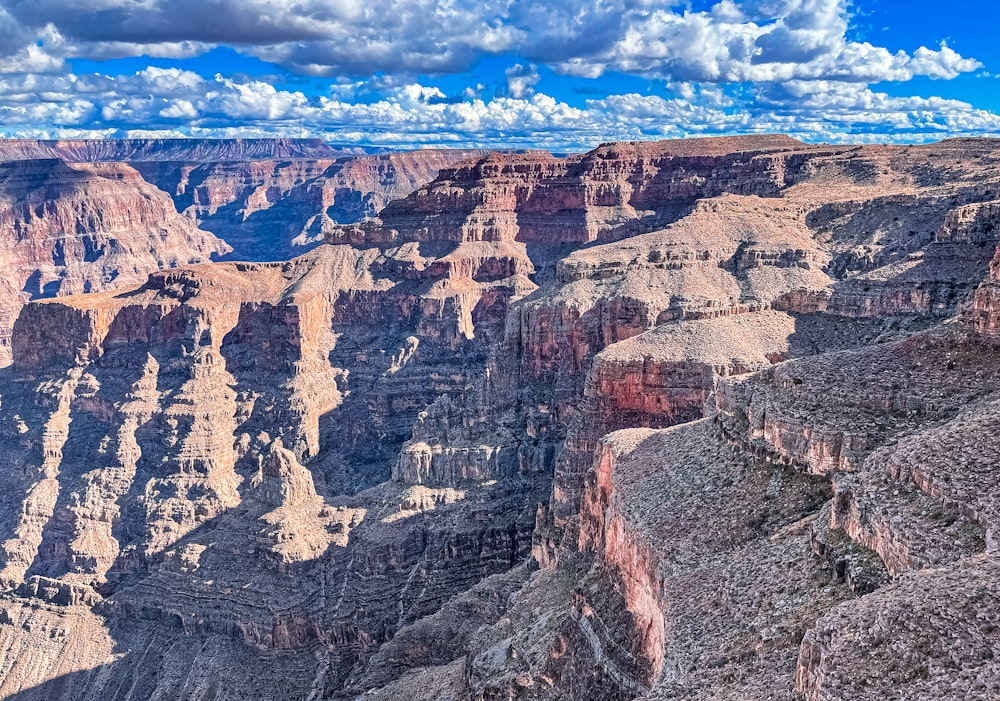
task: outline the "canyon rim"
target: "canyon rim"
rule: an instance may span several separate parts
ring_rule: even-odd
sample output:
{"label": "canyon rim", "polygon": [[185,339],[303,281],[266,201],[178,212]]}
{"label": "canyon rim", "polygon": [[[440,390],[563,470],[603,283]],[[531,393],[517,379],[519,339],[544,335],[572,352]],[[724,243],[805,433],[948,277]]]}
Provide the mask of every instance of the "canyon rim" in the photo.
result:
{"label": "canyon rim", "polygon": [[[113,161],[87,161],[102,142],[18,143],[4,177],[6,270],[13,272],[6,366],[0,370],[0,639],[0,694],[10,699],[345,699],[994,698],[998,692],[997,443],[1000,143],[963,138],[921,146],[809,145],[783,135],[611,143],[579,155],[436,151],[330,157],[322,145],[289,141],[183,142],[117,142]],[[282,239],[269,250],[303,249],[288,261],[232,261],[226,230],[279,208]],[[338,215],[340,201],[372,201],[393,192],[376,216]]]}
{"label": "canyon rim", "polygon": [[0,0],[0,701],[997,701],[1000,697],[1000,97],[1000,48],[985,29],[1000,25],[1000,5],[964,0],[606,0],[213,0]]}

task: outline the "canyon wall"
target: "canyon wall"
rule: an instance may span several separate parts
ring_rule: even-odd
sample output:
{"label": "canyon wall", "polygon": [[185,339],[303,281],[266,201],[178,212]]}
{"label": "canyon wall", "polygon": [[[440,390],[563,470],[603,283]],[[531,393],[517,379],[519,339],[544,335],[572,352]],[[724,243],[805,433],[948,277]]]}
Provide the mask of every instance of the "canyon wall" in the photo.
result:
{"label": "canyon wall", "polygon": [[[921,152],[877,148],[808,162],[783,195],[786,202],[813,197],[837,182],[846,202],[806,205],[805,222],[830,256],[822,269],[832,279],[816,293],[801,285],[766,302],[662,315],[655,329],[608,345],[595,357],[556,465],[552,502],[539,512],[533,555],[543,568],[519,595],[527,602],[563,587],[562,617],[541,634],[507,638],[532,647],[520,663],[492,664],[474,655],[466,660],[466,691],[472,698],[494,698],[498,687],[526,698],[559,698],[588,679],[603,686],[595,698],[990,698],[997,690],[993,565],[996,527],[989,507],[997,470],[983,426],[991,419],[1000,376],[991,339],[993,272],[987,266],[997,241],[988,223],[996,171],[960,163],[966,150],[991,165],[997,163],[991,143],[949,143]],[[946,186],[933,192],[912,190],[935,160],[950,173]],[[950,323],[932,331],[919,330],[942,317]],[[828,353],[768,368],[770,362]],[[739,375],[764,367],[746,381]]]}
{"label": "canyon wall", "polygon": [[[462,669],[436,668],[436,683],[463,698],[563,698],[788,697],[810,693],[800,637],[830,610],[846,610],[907,568],[927,567],[981,552],[992,531],[968,521],[968,506],[923,497],[890,481],[880,487],[839,477],[844,471],[860,472],[865,457],[904,426],[895,417],[934,409],[923,421],[940,421],[974,396],[960,392],[943,403],[965,362],[979,392],[993,391],[991,359],[975,364],[963,334],[938,342],[920,330],[965,309],[987,309],[990,282],[983,284],[997,240],[987,224],[972,235],[956,233],[971,211],[988,213],[996,182],[996,156],[989,142],[952,142],[923,149],[873,147],[801,158],[791,153],[780,199],[725,195],[700,200],[662,228],[605,244],[598,241],[558,260],[540,290],[513,307],[499,369],[521,379],[510,405],[524,414],[522,435],[552,440],[554,483],[551,501],[537,512],[533,557],[542,567],[518,594],[504,620],[484,628],[471,640]],[[727,380],[783,360],[840,349],[839,364],[810,381],[807,374],[782,375],[771,396],[795,408],[781,411]],[[922,356],[903,363],[880,345],[868,356],[859,349],[916,332]],[[625,433],[600,441],[608,431],[631,426],[662,427],[703,416],[712,420],[659,433]],[[946,668],[935,671],[938,693],[975,690]],[[456,448],[463,443],[451,420],[437,443]],[[422,679],[423,670],[384,689],[385,699]],[[933,363],[960,371],[942,378],[919,371]],[[900,377],[868,377],[869,369],[884,365]],[[837,672],[842,678],[864,667],[857,659]],[[489,396],[498,401],[503,380],[491,379]],[[930,177],[935,167],[950,174],[946,186]],[[881,534],[893,526],[902,532],[884,546]],[[901,681],[888,675],[876,698]],[[463,235],[487,238],[498,234],[478,228]],[[735,404],[747,418],[733,422]],[[843,404],[833,424],[826,414]],[[421,447],[436,444],[421,431]],[[849,426],[878,427],[873,434]]]}
{"label": "canyon wall", "polygon": [[318,140],[296,139],[163,140],[0,141],[0,241],[7,252],[0,258],[12,271],[0,284],[0,366],[10,363],[10,329],[23,303],[33,299],[133,285],[155,270],[216,259],[285,260],[318,243],[330,227],[371,217],[388,202],[432,180],[440,169],[477,153],[457,150],[368,155],[356,148],[335,149]]}
{"label": "canyon wall", "polygon": [[0,162],[0,261],[6,270],[0,296],[0,366],[10,363],[10,332],[20,307],[30,298],[96,291],[142,281],[152,270],[206,260],[230,250],[226,243],[178,214],[168,196],[145,182],[136,170],[124,164],[70,164],[57,159]]}
{"label": "canyon wall", "polygon": [[[275,211],[305,192],[328,209],[307,233],[328,242],[291,261],[208,264],[161,271],[122,289],[28,303],[13,326],[11,367],[0,370],[0,580],[4,588],[0,693],[17,699],[180,698],[450,698],[454,699],[883,698],[894,693],[988,698],[1000,676],[982,644],[995,617],[995,461],[990,458],[1000,367],[993,360],[994,208],[1000,181],[1000,153],[990,141],[955,141],[920,147],[810,147],[783,136],[605,145],[587,154],[559,159],[543,153],[491,154],[446,164],[432,181],[357,223],[336,223],[338,173],[306,159],[277,167],[265,158],[238,188],[230,165],[148,166],[177,183],[171,195],[197,219],[228,210]],[[392,159],[351,161],[377,181]],[[412,186],[430,172],[413,164]]]}
{"label": "canyon wall", "polygon": [[227,139],[206,139],[177,138],[173,139],[124,139],[56,140],[6,139],[0,142],[0,160],[58,159],[75,163],[112,162],[183,161],[194,162],[245,161],[264,159],[329,159],[366,153],[365,149],[354,147],[331,147],[320,139],[275,139],[271,138]]}
{"label": "canyon wall", "polygon": [[328,148],[328,154],[317,148],[285,149],[275,148],[275,153],[262,157],[211,158],[211,153],[178,154],[178,158],[163,158],[132,163],[147,181],[171,195],[178,211],[235,248],[230,258],[257,260],[283,260],[301,253],[322,240],[326,231],[339,224],[349,224],[377,214],[389,201],[406,195],[434,179],[440,170],[479,152],[456,150],[428,150],[376,155],[342,154]]}

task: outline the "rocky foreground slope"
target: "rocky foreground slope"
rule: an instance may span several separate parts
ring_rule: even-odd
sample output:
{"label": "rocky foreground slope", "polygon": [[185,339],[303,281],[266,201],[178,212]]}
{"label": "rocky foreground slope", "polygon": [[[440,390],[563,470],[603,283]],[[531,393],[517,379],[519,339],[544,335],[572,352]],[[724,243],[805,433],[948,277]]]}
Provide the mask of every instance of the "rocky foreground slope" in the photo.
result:
{"label": "rocky foreground slope", "polygon": [[0,695],[20,699],[343,699],[994,698],[998,691],[996,402],[1000,400],[1000,364],[995,362],[1000,258],[996,259],[1000,148],[982,139],[915,147],[810,147],[783,136],[606,145],[585,155],[558,160],[545,154],[491,155],[445,168],[433,182],[386,206],[375,220],[320,230],[330,243],[286,263],[215,263],[156,273],[126,289],[30,303],[13,326],[13,366],[0,371]]}

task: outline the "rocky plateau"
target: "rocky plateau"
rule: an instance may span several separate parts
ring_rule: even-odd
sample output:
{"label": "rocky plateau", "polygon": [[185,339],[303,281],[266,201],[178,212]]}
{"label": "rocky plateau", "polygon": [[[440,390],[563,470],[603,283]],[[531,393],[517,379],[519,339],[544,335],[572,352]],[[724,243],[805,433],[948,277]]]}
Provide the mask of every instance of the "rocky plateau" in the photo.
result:
{"label": "rocky plateau", "polygon": [[[560,159],[546,153],[326,154],[318,143],[132,144],[8,142],[0,172],[0,239],[8,240],[6,367],[0,368],[0,697],[22,701],[177,699],[663,700],[668,699],[996,699],[1000,694],[1000,287],[1000,143],[980,138],[918,146],[830,146],[763,135],[607,145]],[[231,247],[254,261],[215,261]]]}

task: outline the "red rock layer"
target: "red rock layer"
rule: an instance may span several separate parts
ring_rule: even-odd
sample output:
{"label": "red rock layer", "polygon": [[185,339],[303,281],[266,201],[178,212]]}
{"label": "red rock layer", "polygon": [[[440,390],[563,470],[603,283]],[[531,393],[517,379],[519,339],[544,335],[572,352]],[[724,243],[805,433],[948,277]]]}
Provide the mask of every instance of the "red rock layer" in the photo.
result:
{"label": "red rock layer", "polygon": [[[935,423],[970,400],[948,375],[935,374],[940,356],[948,369],[972,363],[979,388],[995,387],[990,363],[977,365],[964,342],[923,337],[909,345],[843,354],[800,373],[795,364],[764,372],[768,398],[725,381],[718,397],[718,424],[671,435],[671,448],[632,462],[642,477],[610,478],[608,459],[591,457],[600,435],[623,425],[665,425],[684,419],[678,406],[695,415],[719,384],[704,373],[718,365],[726,376],[783,359],[883,339],[910,323],[953,315],[983,277],[991,250],[988,224],[961,224],[976,209],[988,220],[988,205],[971,204],[952,214],[955,201],[991,199],[997,158],[990,144],[950,143],[917,151],[875,148],[859,154],[805,157],[786,173],[785,201],[746,227],[756,247],[781,219],[828,242],[824,247],[746,254],[741,246],[726,255],[664,248],[639,236],[574,254],[561,263],[553,281],[512,309],[519,322],[508,325],[507,358],[495,364],[550,390],[514,391],[524,411],[525,435],[559,440],[559,426],[570,428],[555,468],[552,508],[540,513],[534,555],[549,570],[528,583],[523,600],[535,602],[563,576],[579,583],[570,604],[577,613],[544,633],[516,635],[517,644],[531,645],[520,670],[476,657],[466,663],[467,690],[477,699],[511,688],[530,698],[554,698],[585,683],[582,668],[595,665],[604,694],[646,698],[760,696],[792,682],[798,651],[797,627],[808,626],[838,601],[864,593],[892,574],[946,562],[983,548],[992,527],[968,520],[973,506],[881,480],[835,481],[836,496],[823,524],[823,482],[794,477],[797,470],[829,476],[862,468],[880,454],[876,449],[911,421]],[[785,312],[792,328],[753,338],[723,326],[668,363],[657,347],[685,349],[685,318],[727,319],[737,314],[761,323],[770,306]],[[702,489],[728,488],[745,464],[757,475],[732,492],[732,501],[706,509],[697,495],[673,498],[652,483],[674,471],[692,477],[692,466],[714,474]],[[711,522],[723,517],[771,518],[765,503],[778,493],[790,509],[756,546],[727,543],[734,532]],[[715,546],[678,540],[667,525],[678,511],[706,519],[702,528],[722,538]],[[695,242],[710,205],[706,200],[674,225],[685,242]],[[706,265],[699,283],[669,288],[715,257],[722,272],[735,276],[738,295],[725,299],[727,281]],[[463,442],[452,419],[438,446],[421,431],[423,445],[456,455]],[[772,581],[785,598],[763,603],[740,593],[759,590],[760,581]],[[624,350],[657,323],[659,337],[633,358]],[[754,617],[773,608],[789,618],[768,628]],[[924,160],[941,159],[950,179],[939,181]],[[836,183],[843,201],[837,208],[819,203]],[[717,617],[719,601],[688,596],[708,588],[728,602]],[[969,150],[988,163],[985,171],[962,163]],[[797,271],[795,276],[758,277],[769,266]],[[581,321],[587,307],[599,310],[593,333]],[[733,223],[730,216],[712,243],[722,248]],[[958,677],[940,674],[936,689],[957,688]],[[810,265],[822,267],[834,280],[807,277]],[[667,287],[666,305],[651,291],[658,283]],[[700,459],[716,450],[733,451],[714,462]],[[953,188],[950,201],[925,186]],[[846,588],[831,587],[829,577],[841,577]],[[788,567],[804,575],[791,585]],[[768,495],[749,496],[764,483]],[[813,562],[811,552],[820,549],[825,559]],[[656,278],[655,265],[672,272]],[[579,539],[569,527],[579,518]],[[754,363],[739,360],[750,349]],[[863,376],[862,387],[845,380]],[[739,662],[744,653],[758,662]]]}
{"label": "red rock layer", "polygon": [[[30,305],[15,327],[16,364],[0,375],[0,461],[10,501],[0,514],[0,571],[8,587],[7,619],[33,629],[8,635],[13,685],[30,686],[63,669],[54,698],[107,697],[109,679],[130,678],[144,695],[224,694],[209,679],[270,674],[277,658],[297,677],[286,689],[258,683],[256,695],[400,697],[418,688],[453,698],[761,698],[783,690],[836,699],[851,673],[850,640],[865,634],[841,623],[838,613],[897,586],[908,573],[992,554],[996,542],[989,460],[957,449],[966,435],[988,455],[991,397],[1000,387],[984,338],[956,325],[899,339],[956,313],[988,271],[984,224],[1000,169],[993,145],[976,141],[917,147],[812,148],[784,138],[609,145],[562,161],[543,154],[494,155],[454,167],[370,221],[327,231],[333,242],[289,263],[213,265],[155,274],[140,288]],[[54,627],[94,636],[97,611],[110,623],[91,650],[46,646],[43,665],[24,666],[24,647]],[[940,690],[963,681],[942,663],[957,646],[941,645],[931,675]],[[169,650],[158,668],[132,654],[111,659],[109,635],[120,650]],[[452,619],[469,609],[484,626],[473,632]],[[923,460],[939,444],[965,461]],[[523,567],[533,542],[539,570]]]}
{"label": "red rock layer", "polygon": [[10,329],[18,311],[26,298],[96,291],[137,282],[156,269],[206,260],[229,250],[225,243],[179,216],[168,197],[144,181],[134,169],[121,164],[71,165],[57,159],[0,163],[0,199],[5,204],[0,210],[0,261],[7,271],[5,284],[11,289],[0,298],[0,364],[10,363]]}

